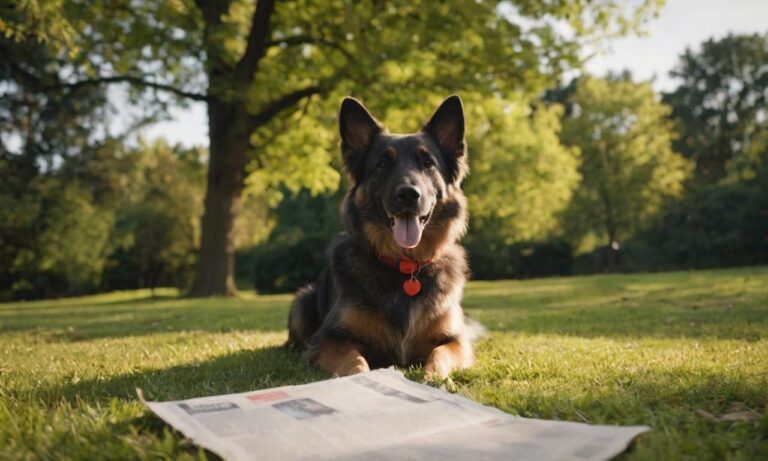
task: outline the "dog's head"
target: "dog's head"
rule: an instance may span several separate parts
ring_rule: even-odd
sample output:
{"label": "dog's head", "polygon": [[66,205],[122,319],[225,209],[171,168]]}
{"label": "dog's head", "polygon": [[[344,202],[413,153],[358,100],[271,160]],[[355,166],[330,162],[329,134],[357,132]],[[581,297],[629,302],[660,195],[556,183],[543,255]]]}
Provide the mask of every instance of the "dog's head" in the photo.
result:
{"label": "dog's head", "polygon": [[430,259],[438,256],[441,247],[459,238],[466,227],[465,200],[459,186],[467,171],[463,107],[459,96],[452,96],[444,101],[420,132],[409,134],[391,134],[356,99],[346,98],[342,104],[340,114],[341,149],[344,165],[353,183],[344,207],[347,226],[350,231],[362,230],[367,238],[380,254],[391,257],[407,256],[416,259]]}

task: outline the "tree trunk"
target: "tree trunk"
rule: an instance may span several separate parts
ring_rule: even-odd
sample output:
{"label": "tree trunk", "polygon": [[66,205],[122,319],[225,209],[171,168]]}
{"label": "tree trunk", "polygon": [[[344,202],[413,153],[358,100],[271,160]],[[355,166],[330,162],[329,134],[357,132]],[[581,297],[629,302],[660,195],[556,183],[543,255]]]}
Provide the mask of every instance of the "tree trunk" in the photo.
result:
{"label": "tree trunk", "polygon": [[620,243],[616,239],[616,231],[612,229],[609,232],[609,241],[607,247],[607,267],[609,272],[617,272],[620,265],[621,255]]}
{"label": "tree trunk", "polygon": [[250,132],[245,126],[245,112],[242,103],[223,102],[215,99],[208,102],[209,130],[210,143],[209,150],[209,165],[203,217],[201,223],[201,245],[195,279],[190,292],[191,296],[235,296],[237,292],[234,277],[235,269],[234,260],[235,244],[234,240],[235,220],[239,208],[245,173]]}
{"label": "tree trunk", "polygon": [[617,227],[615,221],[613,204],[607,191],[601,187],[600,194],[603,203],[605,214],[605,227],[608,238],[606,250],[606,257],[605,266],[608,272],[617,272],[620,262],[620,247],[617,238]]}

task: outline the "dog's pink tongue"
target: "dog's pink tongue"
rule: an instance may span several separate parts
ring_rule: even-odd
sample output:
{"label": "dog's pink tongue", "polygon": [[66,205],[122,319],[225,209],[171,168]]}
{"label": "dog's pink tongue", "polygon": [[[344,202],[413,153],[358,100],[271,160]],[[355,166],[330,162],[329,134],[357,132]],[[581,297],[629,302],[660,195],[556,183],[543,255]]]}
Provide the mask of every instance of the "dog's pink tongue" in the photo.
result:
{"label": "dog's pink tongue", "polygon": [[413,248],[417,246],[420,241],[422,233],[422,228],[417,215],[413,214],[394,218],[395,222],[393,231],[396,242],[403,248]]}

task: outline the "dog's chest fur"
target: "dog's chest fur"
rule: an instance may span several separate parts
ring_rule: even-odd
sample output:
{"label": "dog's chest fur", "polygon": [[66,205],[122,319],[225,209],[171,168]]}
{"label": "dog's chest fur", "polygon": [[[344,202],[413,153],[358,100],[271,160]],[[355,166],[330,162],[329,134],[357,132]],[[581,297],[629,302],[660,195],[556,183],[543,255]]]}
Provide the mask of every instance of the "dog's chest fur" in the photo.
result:
{"label": "dog's chest fur", "polygon": [[337,247],[339,258],[332,258],[339,264],[334,267],[334,284],[337,290],[336,312],[331,312],[337,319],[341,329],[363,341],[368,346],[362,355],[375,364],[384,366],[394,364],[403,366],[423,362],[432,349],[449,339],[463,334],[463,316],[459,306],[465,278],[466,269],[463,250],[458,246],[451,248],[436,261],[422,268],[418,277],[423,289],[414,296],[407,296],[401,285],[411,277],[362,252],[351,243]]}

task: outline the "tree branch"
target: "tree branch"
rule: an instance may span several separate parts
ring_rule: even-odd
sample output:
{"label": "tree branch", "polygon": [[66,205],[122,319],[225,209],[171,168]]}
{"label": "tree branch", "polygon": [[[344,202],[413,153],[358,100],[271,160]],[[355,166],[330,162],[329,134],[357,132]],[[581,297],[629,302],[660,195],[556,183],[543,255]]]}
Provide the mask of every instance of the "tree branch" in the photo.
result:
{"label": "tree branch", "polygon": [[345,55],[348,59],[353,60],[354,58],[350,52],[337,43],[326,39],[314,37],[307,35],[296,35],[277,40],[274,40],[266,42],[266,48],[278,46],[290,46],[303,45],[305,44],[323,46],[334,49]]}
{"label": "tree branch", "polygon": [[60,83],[52,85],[47,85],[42,87],[43,90],[65,89],[76,90],[85,86],[118,83],[127,83],[136,86],[164,91],[174,94],[177,96],[198,101],[208,101],[208,96],[205,94],[196,93],[185,91],[170,85],[149,81],[137,76],[111,76],[109,77],[103,77],[81,80],[69,83]]}
{"label": "tree branch", "polygon": [[18,78],[23,78],[32,85],[39,91],[49,91],[66,89],[74,91],[86,86],[94,86],[103,84],[120,83],[126,83],[147,88],[151,88],[172,93],[180,97],[200,101],[208,101],[208,96],[204,94],[189,92],[179,89],[170,85],[145,80],[141,77],[137,76],[118,76],[100,77],[89,79],[85,79],[72,82],[63,82],[58,80],[52,83],[45,83],[42,78],[23,68],[12,60],[9,60],[9,65],[14,75]]}
{"label": "tree branch", "polygon": [[207,58],[208,72],[209,82],[218,81],[218,77],[223,75],[230,76],[232,73],[232,67],[229,62],[225,59],[225,55],[221,41],[218,37],[218,33],[222,27],[222,18],[229,10],[233,0],[194,0],[196,5],[202,16],[204,24],[203,31],[203,45]]}
{"label": "tree branch", "polygon": [[271,17],[274,11],[275,0],[256,0],[256,6],[251,23],[251,27],[248,38],[245,52],[236,66],[235,71],[238,80],[245,83],[250,82],[258,66],[258,62],[266,52],[269,35],[270,23]]}
{"label": "tree branch", "polygon": [[311,86],[287,94],[269,104],[258,113],[250,116],[249,121],[252,127],[256,128],[264,125],[277,115],[282,111],[291,107],[297,104],[303,99],[323,92],[323,88],[319,86]]}
{"label": "tree branch", "polygon": [[221,24],[221,16],[229,10],[232,0],[195,0],[195,4],[202,14],[206,27],[217,26]]}

